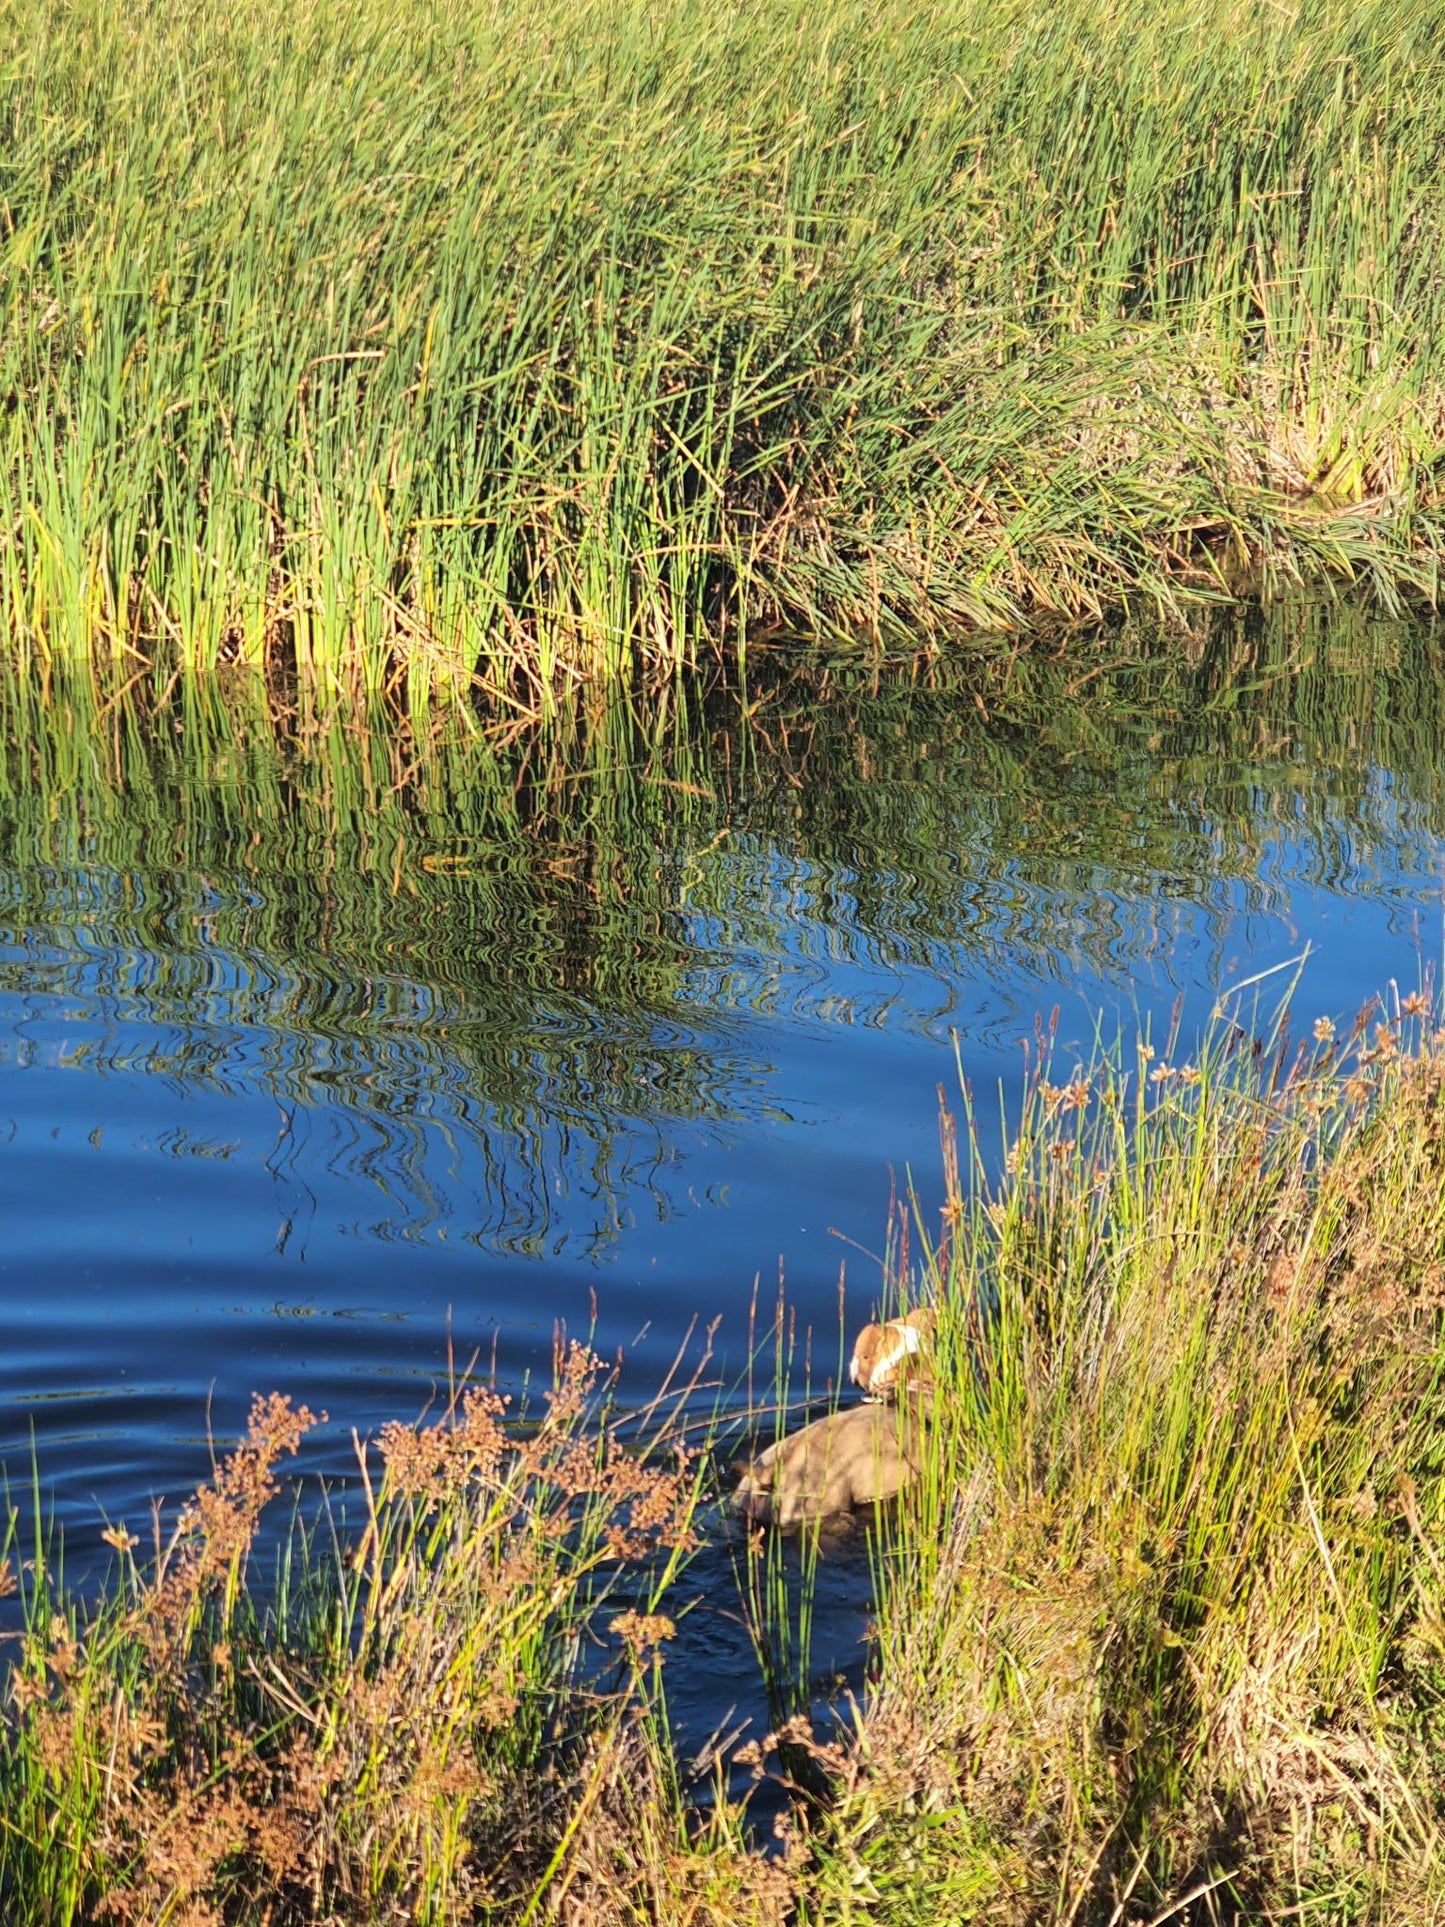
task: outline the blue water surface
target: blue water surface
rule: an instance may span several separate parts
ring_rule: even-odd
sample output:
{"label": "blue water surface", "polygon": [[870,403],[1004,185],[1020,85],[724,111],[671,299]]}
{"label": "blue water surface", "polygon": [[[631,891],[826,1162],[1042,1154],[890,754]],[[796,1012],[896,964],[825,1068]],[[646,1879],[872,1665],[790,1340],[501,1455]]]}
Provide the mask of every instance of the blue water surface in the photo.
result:
{"label": "blue water surface", "polygon": [[[344,1473],[357,1432],[418,1414],[456,1364],[478,1355],[513,1390],[547,1368],[557,1324],[624,1352],[623,1397],[645,1398],[689,1338],[713,1327],[711,1376],[725,1401],[745,1401],[748,1350],[779,1291],[812,1338],[815,1380],[834,1374],[843,1326],[856,1326],[876,1302],[890,1196],[911,1183],[928,1211],[940,1197],[939,1095],[968,1080],[985,1148],[999,1144],[1029,1042],[1047,1026],[1061,1072],[1119,1031],[1177,1026],[1186,1057],[1221,999],[1232,1016],[1298,978],[1297,1016],[1347,1018],[1372,994],[1414,989],[1441,951],[1442,842],[1429,644],[1395,637],[1388,681],[1372,657],[1332,704],[1328,666],[1274,676],[1255,708],[1217,723],[1121,705],[1093,726],[1081,702],[1057,729],[990,724],[945,692],[898,714],[885,698],[849,697],[836,746],[799,759],[753,745],[749,781],[684,789],[563,849],[433,810],[403,852],[325,837],[239,778],[188,818],[184,752],[144,789],[101,769],[55,790],[15,780],[0,821],[0,1321],[0,1454],[13,1485],[29,1482],[31,1459],[82,1563],[106,1519],[142,1520],[154,1499],[179,1501],[242,1426],[252,1392],[282,1389],[329,1415],[306,1446],[309,1468]],[[737,1640],[700,1635],[704,1674],[733,1667]],[[601,901],[612,919],[579,955],[573,927]]]}

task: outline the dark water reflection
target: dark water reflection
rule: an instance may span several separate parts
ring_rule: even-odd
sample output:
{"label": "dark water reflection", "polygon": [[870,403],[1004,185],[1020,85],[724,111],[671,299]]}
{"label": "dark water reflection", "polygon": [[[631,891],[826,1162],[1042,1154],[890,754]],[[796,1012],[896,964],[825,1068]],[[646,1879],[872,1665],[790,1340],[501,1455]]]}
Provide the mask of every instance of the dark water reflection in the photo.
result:
{"label": "dark water reflection", "polygon": [[842,672],[750,694],[753,722],[739,724],[735,696],[691,717],[594,719],[553,744],[477,745],[434,760],[402,744],[270,729],[259,698],[238,693],[167,723],[9,695],[0,833],[0,1169],[7,1228],[0,1254],[0,1458],[27,1475],[31,1440],[77,1549],[95,1541],[101,1514],[136,1516],[154,1493],[178,1496],[206,1469],[206,1427],[230,1437],[253,1389],[285,1388],[331,1414],[311,1462],[341,1466],[351,1431],[417,1413],[454,1348],[491,1354],[510,1383],[545,1365],[556,1319],[629,1347],[628,1386],[651,1387],[694,1319],[713,1320],[727,1384],[742,1370],[755,1279],[770,1297],[784,1266],[789,1299],[835,1360],[840,1263],[852,1322],[869,1304],[890,1190],[906,1165],[926,1198],[937,1181],[936,1086],[954,1080],[953,1040],[985,1114],[1018,1081],[1021,1039],[1056,1007],[1067,1060],[1134,1013],[1197,1028],[1219,989],[1312,948],[1301,991],[1307,1015],[1348,1012],[1392,978],[1411,986],[1439,951],[1445,708],[1436,639],[1412,624],[1301,614],[1236,622],[1128,668],[1023,662],[984,701],[918,673],[868,686]]}

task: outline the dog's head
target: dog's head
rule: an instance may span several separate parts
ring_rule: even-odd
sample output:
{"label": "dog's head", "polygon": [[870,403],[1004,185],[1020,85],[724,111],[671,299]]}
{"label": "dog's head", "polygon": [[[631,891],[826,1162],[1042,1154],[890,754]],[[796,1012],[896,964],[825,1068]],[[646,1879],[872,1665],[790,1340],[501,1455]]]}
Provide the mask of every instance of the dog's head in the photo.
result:
{"label": "dog's head", "polygon": [[927,1341],[935,1319],[930,1307],[919,1307],[896,1319],[864,1325],[858,1336],[849,1369],[851,1380],[871,1398],[882,1399],[899,1389],[919,1390],[928,1382]]}

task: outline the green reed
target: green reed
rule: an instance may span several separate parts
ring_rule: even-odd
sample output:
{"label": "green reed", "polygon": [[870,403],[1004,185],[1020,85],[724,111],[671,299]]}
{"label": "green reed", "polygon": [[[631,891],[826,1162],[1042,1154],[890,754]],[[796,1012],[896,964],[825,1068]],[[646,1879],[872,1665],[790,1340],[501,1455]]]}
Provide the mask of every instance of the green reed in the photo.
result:
{"label": "green reed", "polygon": [[1438,18],[1429,0],[1314,0],[1286,6],[947,1],[941,7],[613,1],[478,8],[333,0],[309,7],[10,3],[0,10],[0,396],[0,617],[22,662],[100,652],[163,685],[174,672],[243,658],[372,697],[403,685],[414,714],[474,681],[528,713],[575,678],[678,670],[775,625],[887,641],[1130,602],[1167,610],[1239,582],[1358,581],[1387,599],[1435,587],[1442,528],[1435,466],[1442,443]]}
{"label": "green reed", "polygon": [[[923,1222],[922,1278],[943,1308],[942,1374],[924,1479],[890,1528],[880,1571],[878,1680],[861,1729],[868,1769],[845,1780],[821,1875],[839,1918],[1094,1923],[1128,1920],[1257,1923],[1295,1917],[1393,1924],[1435,1918],[1445,1896],[1445,1811],[1441,1804],[1442,1305],[1445,1301],[1445,1036],[1427,998],[1414,993],[1366,1015],[1346,1036],[1321,1019],[1298,1036],[1231,1003],[1193,1060],[1140,1039],[1080,1065],[1039,1065],[999,1173],[965,1122],[939,1228]],[[850,1916],[845,1896],[862,1887],[872,1906]]]}

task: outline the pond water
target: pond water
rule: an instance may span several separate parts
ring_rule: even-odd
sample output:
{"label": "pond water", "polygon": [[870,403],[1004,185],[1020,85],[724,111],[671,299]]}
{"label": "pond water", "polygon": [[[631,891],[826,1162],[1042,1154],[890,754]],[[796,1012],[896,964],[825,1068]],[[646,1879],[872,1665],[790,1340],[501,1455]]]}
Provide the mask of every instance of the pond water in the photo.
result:
{"label": "pond water", "polygon": [[[430,759],[397,742],[298,732],[251,691],[155,717],[8,692],[0,818],[0,1319],[0,1459],[23,1487],[34,1455],[77,1562],[98,1555],[105,1518],[142,1522],[153,1497],[181,1498],[240,1427],[253,1390],[284,1389],[330,1415],[308,1444],[308,1467],[344,1471],[352,1432],[417,1415],[456,1358],[482,1352],[509,1387],[547,1368],[555,1322],[626,1352],[623,1396],[645,1397],[694,1327],[710,1325],[723,1399],[743,1402],[754,1291],[767,1311],[779,1290],[814,1341],[814,1381],[837,1371],[840,1292],[850,1330],[875,1300],[891,1189],[911,1178],[927,1211],[939,1191],[938,1090],[968,1077],[990,1136],[1037,1025],[1055,1021],[1061,1069],[1136,1020],[1194,1037],[1220,993],[1304,953],[1299,1016],[1348,1016],[1372,993],[1414,988],[1439,955],[1445,823],[1445,691],[1436,637],[1420,624],[1309,611],[1233,618],[1202,640],[1143,650],[1132,664],[1022,661],[979,702],[938,671],[868,679],[841,669],[747,691],[680,713],[591,717],[545,744],[517,736]],[[745,1693],[747,1642],[721,1609],[680,1651],[675,1684],[684,1726],[701,1731]],[[865,1567],[841,1563],[831,1638],[849,1656]]]}

